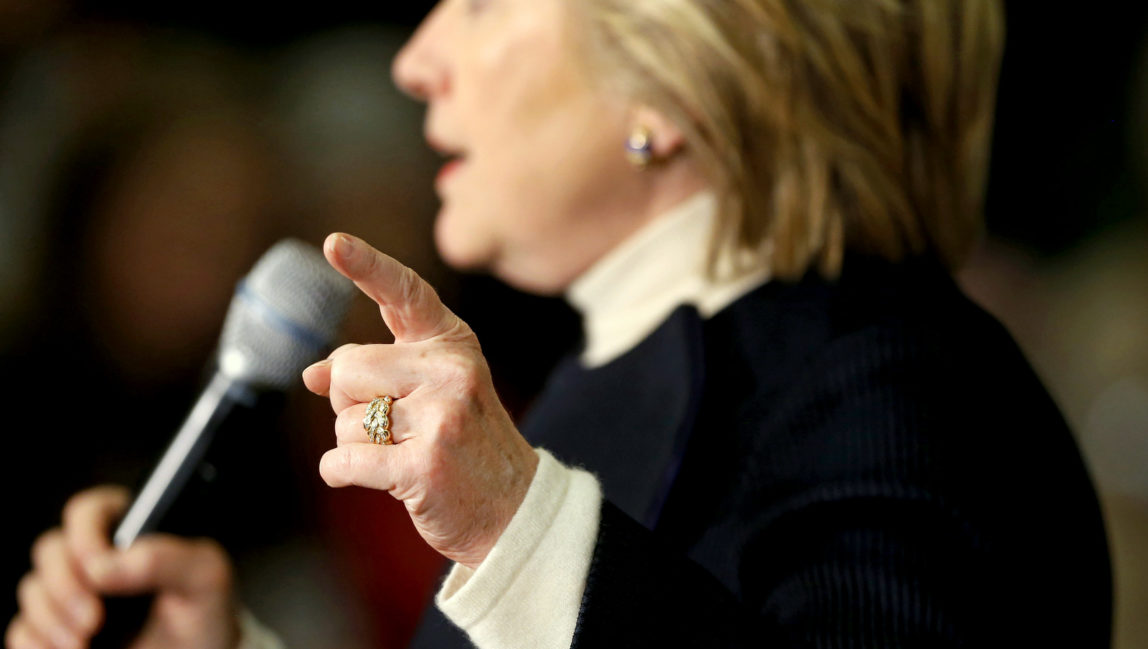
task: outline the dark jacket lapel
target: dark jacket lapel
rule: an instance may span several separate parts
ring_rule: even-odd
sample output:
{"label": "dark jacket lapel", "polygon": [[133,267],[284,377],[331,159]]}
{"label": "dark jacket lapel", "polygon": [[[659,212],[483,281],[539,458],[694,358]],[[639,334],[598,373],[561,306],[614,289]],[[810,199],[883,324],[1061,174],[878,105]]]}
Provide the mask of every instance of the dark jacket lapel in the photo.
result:
{"label": "dark jacket lapel", "polygon": [[521,429],[531,444],[545,448],[563,462],[576,464],[593,472],[602,483],[604,495],[623,511],[651,529],[656,524],[677,471],[696,417],[704,380],[702,321],[694,307],[683,306],[674,311],[660,327],[637,347],[603,367],[586,370],[574,356],[567,358],[551,377],[541,396],[523,421]]}

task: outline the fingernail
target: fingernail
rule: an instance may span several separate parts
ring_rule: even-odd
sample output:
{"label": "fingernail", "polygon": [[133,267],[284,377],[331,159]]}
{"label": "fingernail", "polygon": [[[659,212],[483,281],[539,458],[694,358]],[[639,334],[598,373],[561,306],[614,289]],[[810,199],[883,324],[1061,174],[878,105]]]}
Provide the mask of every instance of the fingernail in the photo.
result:
{"label": "fingernail", "polygon": [[91,558],[87,561],[86,566],[87,571],[90,578],[95,581],[102,581],[115,572],[117,566],[115,560],[111,557],[106,555],[102,555]]}
{"label": "fingernail", "polygon": [[95,625],[97,613],[92,603],[86,599],[78,598],[71,603],[70,608],[73,620],[81,627],[85,629],[89,629]]}
{"label": "fingernail", "polygon": [[304,373],[305,373],[313,369],[330,366],[332,363],[332,359],[323,359],[312,364],[306,368],[305,367]]}
{"label": "fingernail", "polygon": [[334,248],[336,255],[345,260],[350,258],[355,253],[355,246],[353,241],[348,237],[339,233],[334,239]]}

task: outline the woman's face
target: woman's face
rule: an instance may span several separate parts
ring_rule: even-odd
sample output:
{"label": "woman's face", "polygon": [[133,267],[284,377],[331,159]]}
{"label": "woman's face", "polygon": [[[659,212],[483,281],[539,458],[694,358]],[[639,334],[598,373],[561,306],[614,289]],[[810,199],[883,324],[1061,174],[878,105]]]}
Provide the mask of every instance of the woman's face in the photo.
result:
{"label": "woman's face", "polygon": [[608,249],[640,226],[647,216],[648,182],[624,160],[624,142],[633,118],[625,101],[607,96],[593,84],[579,59],[572,0],[442,0],[399,54],[394,64],[394,76],[400,88],[428,103],[425,134],[431,146],[450,158],[434,181],[442,204],[435,225],[436,244],[445,261],[458,268],[486,268],[515,286],[540,293],[558,293]]}

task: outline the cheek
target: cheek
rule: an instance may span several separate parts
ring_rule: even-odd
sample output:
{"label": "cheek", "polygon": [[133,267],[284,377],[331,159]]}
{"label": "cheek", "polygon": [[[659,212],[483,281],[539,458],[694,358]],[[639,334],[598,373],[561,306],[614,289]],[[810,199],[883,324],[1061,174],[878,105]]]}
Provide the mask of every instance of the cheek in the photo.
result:
{"label": "cheek", "polygon": [[435,225],[436,246],[446,262],[457,268],[489,267],[499,263],[539,263],[539,258],[558,260],[594,237],[596,216],[614,211],[622,179],[628,174],[623,155],[624,114],[620,106],[608,104],[594,93],[569,52],[571,46],[551,30],[532,23],[540,11],[519,13],[498,39],[474,48],[475,56],[459,63],[453,116],[458,120],[468,148],[467,162],[443,194],[443,204]]}
{"label": "cheek", "polygon": [[602,222],[628,207],[631,171],[624,159],[621,119],[609,108],[570,101],[568,109],[551,112],[551,119],[530,122],[531,130],[516,133],[477,149],[467,168],[461,169],[435,222],[435,240],[441,256],[454,268],[484,268],[495,262],[518,263],[530,259],[563,258],[608,233],[615,224]]}

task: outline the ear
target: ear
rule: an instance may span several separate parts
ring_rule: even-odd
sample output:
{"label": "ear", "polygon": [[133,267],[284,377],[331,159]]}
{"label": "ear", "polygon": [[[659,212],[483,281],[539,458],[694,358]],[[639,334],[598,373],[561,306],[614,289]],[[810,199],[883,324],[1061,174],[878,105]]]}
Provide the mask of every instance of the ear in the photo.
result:
{"label": "ear", "polygon": [[679,127],[660,112],[651,107],[643,105],[635,108],[632,120],[632,127],[645,127],[650,133],[650,141],[653,157],[657,160],[665,160],[677,154],[684,145],[684,137]]}

